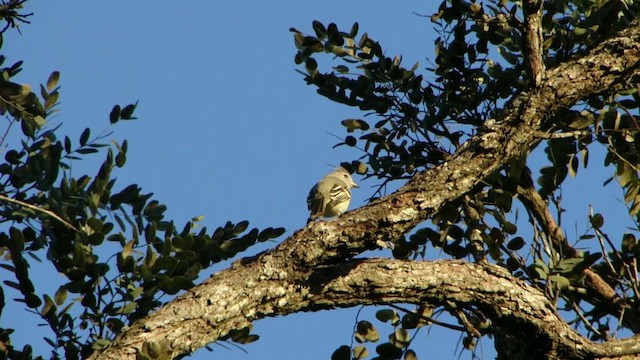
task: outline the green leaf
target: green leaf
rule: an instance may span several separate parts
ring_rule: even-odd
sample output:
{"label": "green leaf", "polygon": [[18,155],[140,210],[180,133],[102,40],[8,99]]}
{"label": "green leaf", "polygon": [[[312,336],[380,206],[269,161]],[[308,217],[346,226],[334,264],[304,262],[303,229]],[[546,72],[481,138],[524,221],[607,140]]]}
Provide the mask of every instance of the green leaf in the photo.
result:
{"label": "green leaf", "polygon": [[242,233],[247,229],[249,225],[249,221],[244,220],[236,224],[232,232],[233,235],[238,235]]}
{"label": "green leaf", "polygon": [[118,310],[116,313],[118,314],[122,314],[126,315],[131,313],[136,310],[137,304],[136,302],[131,302],[127,304],[119,309]]}
{"label": "green leaf", "polygon": [[91,133],[90,128],[85,128],[85,129],[82,133],[79,140],[81,146],[85,146],[87,143]]}
{"label": "green leaf", "polygon": [[57,85],[59,81],[60,73],[57,71],[53,71],[50,75],[47,81],[47,90],[50,92],[54,90],[54,89]]}
{"label": "green leaf", "polygon": [[556,287],[560,289],[565,289],[570,286],[571,283],[570,283],[569,279],[561,275],[552,275],[548,277],[548,281],[549,281]]}
{"label": "green leaf", "polygon": [[49,296],[45,294],[43,297],[44,299],[44,305],[40,311],[40,314],[45,318],[47,318],[51,313],[56,311],[56,307],[54,302]]}
{"label": "green leaf", "polygon": [[357,341],[362,343],[363,342],[376,342],[381,338],[377,330],[373,325],[373,324],[365,320],[358,322],[356,328],[356,332],[354,335]]}
{"label": "green leaf", "polygon": [[57,306],[62,305],[66,300],[68,292],[65,286],[60,286],[56,292],[54,296],[54,299]]}
{"label": "green leaf", "polygon": [[33,308],[34,309],[38,307],[42,304],[42,300],[34,293],[28,293],[25,297],[25,303],[29,308]]}
{"label": "green leaf", "polygon": [[579,163],[578,158],[574,155],[576,154],[572,154],[571,153],[569,162],[567,166],[568,166],[568,171],[570,176],[574,178],[576,177],[579,165]]}
{"label": "green leaf", "polygon": [[520,250],[525,244],[525,240],[521,237],[517,237],[509,241],[508,245],[507,243],[507,248],[511,250]]}
{"label": "green leaf", "polygon": [[532,275],[537,275],[536,278],[541,279],[546,279],[549,273],[549,269],[547,265],[540,259],[536,259],[533,265],[530,266],[530,269],[535,273]]}
{"label": "green leaf", "polygon": [[360,137],[360,139],[370,141],[374,143],[379,143],[384,142],[386,138],[383,136],[377,133],[369,133]]}
{"label": "green leaf", "polygon": [[368,123],[363,120],[359,119],[346,119],[341,121],[341,124],[346,127],[348,132],[352,132],[357,129],[364,131],[368,130],[370,128]]}
{"label": "green leaf", "polygon": [[333,69],[340,73],[344,74],[349,72],[349,68],[347,66],[343,65],[336,65],[338,66],[334,66]]}
{"label": "green leaf", "polygon": [[376,347],[376,351],[382,358],[389,359],[397,359],[401,357],[402,355],[402,349],[399,348],[395,346],[391,343],[384,343]]}
{"label": "green leaf", "polygon": [[583,258],[566,258],[568,259],[563,259],[558,262],[558,263],[553,269],[554,272],[563,273],[571,273],[579,264],[583,262]]}
{"label": "green leaf", "polygon": [[24,251],[24,245],[25,239],[23,233],[18,229],[14,227],[11,227],[9,232],[11,240],[10,241],[10,248],[15,252],[20,252]]}
{"label": "green leaf", "polygon": [[409,349],[409,350],[406,351],[404,355],[404,360],[418,360],[418,358],[415,352],[414,351]]}
{"label": "green leaf", "polygon": [[399,348],[405,348],[409,345],[411,340],[411,336],[407,330],[403,328],[397,328],[391,337],[390,342]]}
{"label": "green leaf", "polygon": [[621,249],[623,253],[632,253],[635,249],[637,246],[637,241],[636,237],[632,234],[626,232],[623,236],[622,240]]}
{"label": "green leaf", "polygon": [[259,233],[257,240],[259,242],[263,242],[268,240],[271,239],[280,237],[286,230],[286,229],[282,227],[278,228],[274,228],[268,227]]}
{"label": "green leaf", "polygon": [[123,120],[132,120],[136,119],[133,115],[134,112],[138,104],[138,102],[134,103],[136,104],[130,104],[124,107],[121,111],[120,118]]}
{"label": "green leaf", "polygon": [[494,203],[501,209],[507,212],[511,209],[513,197],[513,194],[509,192],[502,189],[490,189],[489,192],[489,196],[493,198]]}
{"label": "green leaf", "polygon": [[396,325],[400,322],[400,319],[396,311],[391,309],[383,309],[376,312],[375,316],[379,321],[384,322],[391,322],[391,324],[395,326]]}
{"label": "green leaf", "polygon": [[336,349],[331,356],[331,360],[351,360],[351,352],[350,347],[346,345],[343,345]]}
{"label": "green leaf", "polygon": [[603,226],[604,222],[604,218],[601,214],[597,213],[590,217],[590,221],[592,225],[595,229],[599,229]]}
{"label": "green leaf", "polygon": [[312,26],[319,40],[320,39],[324,39],[326,36],[326,29],[322,23],[316,20],[315,19],[312,23]]}
{"label": "green leaf", "polygon": [[114,124],[120,119],[121,115],[121,108],[119,105],[115,105],[112,109],[109,116],[111,125],[112,124]]}
{"label": "green leaf", "polygon": [[354,38],[355,38],[358,32],[359,28],[359,25],[356,21],[352,26],[352,27],[349,33],[349,37]]}
{"label": "green leaf", "polygon": [[361,359],[365,359],[369,355],[366,347],[362,345],[357,345],[352,351],[353,355],[353,359],[357,359],[357,360]]}

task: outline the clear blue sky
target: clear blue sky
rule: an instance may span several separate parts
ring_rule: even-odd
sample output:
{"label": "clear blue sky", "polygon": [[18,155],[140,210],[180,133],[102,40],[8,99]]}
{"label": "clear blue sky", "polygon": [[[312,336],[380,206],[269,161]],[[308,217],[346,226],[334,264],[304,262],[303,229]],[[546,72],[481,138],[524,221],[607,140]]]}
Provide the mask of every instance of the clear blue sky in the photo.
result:
{"label": "clear blue sky", "polygon": [[[315,19],[347,29],[355,21],[391,55],[402,54],[406,65],[420,61],[423,68],[433,56],[434,31],[428,18],[413,13],[431,15],[439,4],[420,1],[358,1],[288,2],[210,1],[60,2],[31,0],[26,8],[35,14],[19,35],[10,30],[2,50],[9,63],[24,59],[24,69],[17,81],[34,85],[45,82],[51,71],[61,71],[61,105],[53,123],[63,122],[62,132],[76,138],[87,125],[97,130],[107,128],[109,111],[114,104],[125,105],[139,100],[137,120],[115,126],[115,139],[129,139],[128,165],[117,173],[120,186],[137,183],[168,206],[168,215],[179,223],[204,214],[203,225],[212,228],[230,221],[249,220],[255,227],[282,226],[290,232],[303,226],[307,217],[305,200],[308,189],[337,163],[360,156],[354,149],[331,147],[338,141],[328,133],[344,135],[341,119],[363,116],[357,110],[336,104],[317,95],[314,88],[306,86],[293,61],[295,51],[290,26],[312,34],[311,23]],[[262,336],[258,342],[244,347],[248,354],[236,348],[211,345],[215,352],[199,351],[192,358],[257,359],[327,359],[336,347],[349,343],[357,308],[312,314],[302,314],[256,322],[254,332]],[[458,333],[433,328],[428,339],[420,339],[419,355],[433,359],[457,358]],[[30,342],[46,329],[35,330],[27,322],[31,315],[15,309],[9,322],[25,331],[15,339]],[[373,181],[364,182],[354,193],[352,208],[362,205],[372,192]],[[88,169],[95,171],[103,157],[76,164],[77,176]],[[56,273],[43,271],[40,281],[51,284],[62,280]],[[576,216],[578,235],[584,228],[585,206]],[[487,358],[493,357],[493,345],[485,340],[482,349]],[[599,186],[608,175],[600,173],[592,179]],[[37,352],[48,355],[48,346],[36,347]],[[275,245],[271,243],[251,250],[249,254]],[[621,200],[612,200],[619,212]],[[383,336],[391,330],[380,326]],[[372,320],[371,310],[363,317]],[[623,195],[614,189],[613,196]]]}

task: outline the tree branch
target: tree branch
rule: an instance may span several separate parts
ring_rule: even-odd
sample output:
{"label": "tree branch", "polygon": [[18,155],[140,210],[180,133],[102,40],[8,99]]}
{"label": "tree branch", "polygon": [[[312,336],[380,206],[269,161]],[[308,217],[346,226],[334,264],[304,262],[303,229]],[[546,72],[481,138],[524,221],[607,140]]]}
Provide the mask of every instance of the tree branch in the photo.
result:
{"label": "tree branch", "polygon": [[523,3],[523,10],[525,18],[524,29],[524,53],[526,57],[526,63],[532,87],[538,87],[542,82],[545,70],[543,55],[543,42],[544,42],[542,30],[542,14],[543,0],[525,0]]}
{"label": "tree branch", "polygon": [[[557,251],[561,253],[563,258],[571,258],[578,257],[578,252],[569,244],[561,230],[548,210],[546,203],[532,185],[526,187],[518,186],[517,192],[521,200],[532,213],[533,215],[550,237],[553,245]],[[609,306],[616,310],[616,316],[622,310],[620,300],[615,290],[596,273],[592,270],[588,268],[584,270],[585,280],[588,287],[596,293],[601,301],[605,301]]]}
{"label": "tree branch", "polygon": [[[640,28],[636,19],[631,27],[615,37],[605,41],[585,57],[571,61],[547,72],[545,81],[530,93],[519,94],[504,110],[497,122],[490,127],[484,128],[445,163],[417,175],[398,191],[331,221],[313,223],[295,233],[277,247],[252,258],[239,261],[133,325],[119,335],[111,345],[91,357],[97,359],[132,359],[146,341],[158,342],[162,338],[170,343],[173,356],[189,353],[257,319],[300,311],[335,307],[340,296],[344,297],[339,306],[350,306],[369,302],[364,294],[334,291],[326,286],[349,286],[344,277],[332,278],[322,271],[333,268],[365,250],[375,249],[377,241],[393,241],[426,219],[445,204],[463,195],[485,177],[526,152],[535,140],[534,133],[559,110],[573,105],[581,99],[625,86],[621,85],[637,80],[640,74]],[[377,302],[404,302],[413,297],[407,290],[420,288],[420,301],[444,299],[456,292],[460,303],[483,304],[507,325],[511,318],[523,332],[537,335],[526,340],[544,338],[546,333],[535,334],[535,329],[546,329],[550,326],[565,337],[555,350],[563,353],[596,351],[601,348],[590,344],[566,326],[553,321],[557,316],[542,293],[528,293],[524,284],[507,277],[504,271],[490,270],[503,287],[466,291],[486,269],[497,268],[454,262],[460,270],[453,273],[467,285],[450,292],[439,287],[452,273],[434,271],[428,263],[399,262],[387,260],[382,264],[392,264],[396,269],[382,267],[372,272],[358,271],[361,262],[350,262],[339,267],[352,266],[365,285],[370,277],[398,270],[400,263],[406,269],[424,265],[431,270],[387,279],[384,299]],[[500,314],[502,305],[510,312],[513,304],[522,305],[523,312]],[[423,277],[430,273],[435,275],[433,284]],[[626,351],[631,348],[623,342],[614,342]],[[520,293],[534,296],[521,300],[517,298]],[[525,317],[528,308],[534,316]],[[587,347],[572,350],[576,344]],[[571,349],[564,346],[573,342]],[[433,295],[423,293],[428,289]],[[490,303],[499,305],[491,308]]]}
{"label": "tree branch", "polygon": [[[223,276],[216,275],[209,281],[210,285],[194,296],[182,297],[178,303],[170,306],[172,311],[185,308],[191,309],[188,318],[166,318],[160,321],[148,322],[139,335],[148,341],[168,340],[175,344],[187,338],[202,346],[200,335],[204,331],[216,333],[222,329],[202,320],[207,316],[212,322],[231,313],[234,320],[229,323],[236,327],[246,326],[249,322],[263,317],[360,305],[376,305],[399,302],[420,304],[427,303],[435,307],[453,303],[461,307],[471,303],[489,316],[497,329],[527,340],[528,347],[519,350],[533,359],[586,359],[604,355],[619,356],[640,353],[639,339],[616,340],[602,344],[593,343],[575,332],[556,312],[553,305],[541,291],[512,276],[505,269],[489,264],[476,264],[453,260],[442,260],[431,262],[419,262],[384,259],[355,259],[337,266],[320,268],[307,282],[292,274],[278,274],[281,279],[258,280],[271,271],[260,272],[261,263],[252,263],[249,268],[240,266],[225,270]],[[234,285],[240,282],[246,291],[229,293],[230,277]],[[108,358],[121,358],[122,353],[109,352]],[[174,321],[182,324],[178,330],[171,326]],[[152,326],[156,331],[147,332]]]}
{"label": "tree branch", "polygon": [[0,194],[0,201],[4,201],[16,204],[22,207],[30,209],[36,212],[39,212],[51,217],[74,231],[81,234],[81,232],[71,224],[58,215],[51,211],[46,209],[41,208],[37,206],[18,200]]}

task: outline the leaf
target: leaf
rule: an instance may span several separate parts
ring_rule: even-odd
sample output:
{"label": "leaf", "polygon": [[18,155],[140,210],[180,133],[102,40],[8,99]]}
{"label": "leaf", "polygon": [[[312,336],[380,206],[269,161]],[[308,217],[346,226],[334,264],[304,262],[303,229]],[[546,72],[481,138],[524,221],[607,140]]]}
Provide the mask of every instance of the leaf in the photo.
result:
{"label": "leaf", "polygon": [[338,30],[337,25],[334,23],[330,23],[327,28],[327,33],[329,42],[334,45],[338,47],[342,46],[344,43],[344,39]]}
{"label": "leaf", "polygon": [[603,226],[604,222],[604,219],[602,215],[598,213],[597,213],[590,217],[590,221],[592,225],[595,229],[599,229]]}
{"label": "leaf", "polygon": [[568,168],[569,175],[574,178],[576,177],[579,165],[578,158],[574,155],[576,154],[571,154],[570,157],[569,163],[567,164]]}
{"label": "leaf", "polygon": [[130,256],[131,256],[131,252],[133,251],[133,247],[134,247],[136,243],[136,239],[132,239],[124,246],[121,255],[124,260]]}
{"label": "leaf", "polygon": [[90,128],[85,128],[85,129],[82,133],[79,140],[81,146],[85,146],[90,136],[91,130],[90,132]]}
{"label": "leaf", "polygon": [[72,146],[70,138],[67,136],[65,136],[64,141],[64,149],[66,153],[70,153],[71,152],[71,148]]}
{"label": "leaf", "polygon": [[124,107],[121,111],[121,113],[120,118],[124,120],[132,120],[136,119],[133,115],[134,112],[138,104],[138,102],[134,103],[136,104],[130,104]]}
{"label": "leaf", "polygon": [[119,105],[115,105],[112,109],[109,116],[111,125],[112,124],[114,124],[120,119],[121,113],[121,109]]}
{"label": "leaf", "polygon": [[624,253],[632,253],[637,246],[637,241],[636,237],[632,234],[626,232],[623,236],[622,240],[621,249]]}
{"label": "leaf", "polygon": [[57,71],[53,71],[50,75],[47,81],[47,89],[50,93],[56,87],[59,81],[60,75],[61,74]]}
{"label": "leaf", "polygon": [[312,26],[315,32],[317,37],[322,40],[323,39],[326,37],[326,29],[322,23],[316,20],[315,19],[312,23]]}
{"label": "leaf", "polygon": [[495,204],[497,206],[501,209],[507,212],[510,211],[512,205],[513,195],[509,192],[502,189],[490,189],[489,192],[489,196],[492,197]]}
{"label": "leaf", "polygon": [[365,359],[369,355],[366,347],[362,345],[357,345],[352,351],[353,355],[353,359],[359,360],[360,359]]}
{"label": "leaf", "polygon": [[517,237],[513,239],[507,244],[507,248],[511,250],[520,250],[525,244],[525,240],[521,237]]}
{"label": "leaf", "polygon": [[263,242],[268,240],[271,239],[279,237],[286,231],[286,229],[282,227],[278,228],[273,228],[269,227],[260,232],[260,233],[257,240],[259,242]]}
{"label": "leaf", "polygon": [[350,347],[346,345],[343,345],[336,349],[331,356],[331,360],[351,360],[351,352]]}
{"label": "leaf", "polygon": [[567,258],[569,259],[564,259],[560,260],[556,266],[553,269],[554,272],[565,273],[571,273],[579,264],[583,262],[583,258]]}
{"label": "leaf", "polygon": [[370,128],[368,123],[363,120],[359,119],[346,119],[341,121],[341,124],[345,127],[346,127],[348,132],[352,132],[357,129],[364,131],[368,130]]}
{"label": "leaf", "polygon": [[530,270],[534,271],[534,274],[537,275],[536,278],[541,279],[546,279],[548,274],[549,274],[549,269],[547,265],[540,259],[536,259],[533,265],[530,266]]}
{"label": "leaf", "polygon": [[396,311],[391,309],[383,309],[376,312],[375,316],[379,321],[384,322],[391,322],[391,324],[395,326],[395,325],[399,323],[400,319]]}
{"label": "leaf", "polygon": [[549,281],[556,287],[560,289],[564,289],[570,286],[570,282],[569,279],[561,275],[552,275],[548,277],[548,281]]}
{"label": "leaf", "polygon": [[384,136],[377,133],[369,133],[360,137],[360,139],[370,141],[374,143],[380,143],[385,141],[385,137]]}
{"label": "leaf", "polygon": [[54,296],[54,299],[57,306],[62,305],[66,300],[68,292],[65,286],[60,286],[58,290],[56,292]]}
{"label": "leaf", "polygon": [[468,350],[472,350],[475,348],[477,341],[475,337],[469,336],[465,336],[463,339],[463,346]]}
{"label": "leaf", "polygon": [[580,151],[580,154],[582,158],[583,166],[585,168],[587,168],[588,164],[589,156],[589,152],[587,147],[586,147]]}
{"label": "leaf", "polygon": [[55,312],[56,311],[56,307],[53,300],[47,295],[46,294],[42,297],[44,297],[44,305],[40,311],[41,315],[46,318],[51,312]]}
{"label": "leaf", "polygon": [[317,69],[317,67],[318,65],[316,60],[310,57],[311,58],[306,59],[305,64],[306,69],[309,74],[313,74]]}
{"label": "leaf", "polygon": [[334,69],[340,73],[344,74],[349,72],[349,68],[347,66],[343,65],[337,65],[339,66],[334,66],[333,69]]}
{"label": "leaf", "polygon": [[376,342],[381,338],[376,328],[368,321],[364,320],[357,323],[356,332],[354,335],[357,341],[362,343],[363,342]]}
{"label": "leaf", "polygon": [[122,314],[126,315],[131,313],[136,309],[137,305],[137,303],[135,302],[131,302],[127,304],[119,309],[118,310],[116,313],[118,314]]}
{"label": "leaf", "polygon": [[352,27],[349,33],[349,37],[354,38],[357,34],[359,29],[359,25],[356,21],[352,26]]}
{"label": "leaf", "polygon": [[18,252],[22,252],[24,249],[24,244],[25,240],[22,230],[21,232],[18,228],[12,227],[11,226],[9,233],[10,233],[11,243],[11,247],[12,251]]}
{"label": "leaf", "polygon": [[418,358],[415,352],[414,351],[409,349],[409,350],[406,351],[404,355],[404,360],[418,360]]}
{"label": "leaf", "polygon": [[376,351],[382,358],[387,359],[397,359],[401,357],[402,355],[402,350],[391,343],[386,342],[376,347]]}

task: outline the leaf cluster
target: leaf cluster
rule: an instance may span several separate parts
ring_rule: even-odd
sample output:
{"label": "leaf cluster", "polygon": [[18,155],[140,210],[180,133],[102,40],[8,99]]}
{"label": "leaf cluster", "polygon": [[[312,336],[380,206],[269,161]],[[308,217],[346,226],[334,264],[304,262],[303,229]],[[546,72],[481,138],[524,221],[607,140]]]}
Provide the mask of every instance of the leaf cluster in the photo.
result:
{"label": "leaf cluster", "polygon": [[[7,148],[0,169],[0,267],[5,274],[0,291],[0,316],[10,316],[4,308],[5,297],[9,292],[17,294],[15,299],[50,328],[52,335],[44,339],[52,348],[51,358],[86,358],[90,353],[107,345],[122,329],[148,314],[180,291],[191,288],[202,271],[215,263],[231,258],[254,244],[278,237],[284,233],[284,228],[250,229],[248,221],[230,222],[211,231],[199,226],[200,218],[195,218],[179,228],[172,221],[165,218],[167,207],[136,184],[122,186],[116,183],[116,171],[127,164],[128,141],[106,143],[111,131],[104,131],[95,135],[91,128],[84,129],[77,140],[61,135],[61,125],[51,126],[46,120],[55,110],[60,93],[59,72],[53,72],[44,85],[40,85],[40,96],[30,91],[30,86],[17,84],[13,79],[21,70],[22,62],[0,69],[5,79],[0,83],[0,112],[8,121],[0,143]],[[35,357],[29,344],[19,350],[12,345],[13,329],[0,328],[0,358],[16,358],[27,359]],[[63,281],[52,294],[40,290],[34,262],[41,263],[44,257],[47,261],[36,268],[59,273]],[[72,163],[102,154],[103,160],[95,173],[71,176]],[[110,126],[118,125],[122,120],[134,120],[137,103],[124,106],[115,105],[109,115]],[[240,328],[229,340],[244,343],[255,340],[255,335],[246,334]],[[148,344],[146,354],[154,359],[164,353],[162,344]],[[12,134],[21,141],[9,141],[8,134]],[[15,125],[20,125],[20,134],[15,134]]]}
{"label": "leaf cluster", "polygon": [[[640,101],[636,84],[622,84],[613,91],[589,98],[546,119],[537,145],[542,147],[547,160],[539,169],[536,188],[526,157],[514,161],[485,179],[464,197],[448,204],[431,219],[432,224],[424,224],[393,244],[392,256],[403,259],[425,258],[429,248],[452,257],[494,262],[507,268],[515,275],[543,289],[551,299],[563,302],[566,309],[576,314],[575,324],[600,340],[607,340],[603,330],[612,319],[622,319],[621,327],[640,331],[633,323],[640,301],[636,263],[640,254],[635,235],[628,233],[618,242],[611,240],[601,227],[605,216],[598,214],[589,217],[590,231],[572,241],[559,236],[556,224],[540,221],[550,216],[550,208],[541,212],[525,194],[533,188],[540,200],[555,205],[559,224],[563,211],[560,194],[568,176],[578,176],[580,167],[589,166],[589,155],[595,146],[606,153],[604,166],[612,165],[616,170],[603,186],[614,180],[622,187],[632,220],[636,225],[640,210],[638,105]],[[350,164],[367,163],[369,170],[361,164],[359,173],[382,180],[375,195],[382,194],[387,182],[409,178],[417,172],[442,163],[467,139],[500,118],[500,112],[512,97],[533,87],[527,70],[526,19],[521,3],[495,0],[479,3],[452,0],[442,2],[437,12],[430,17],[440,35],[434,42],[435,56],[428,66],[403,66],[401,56],[389,56],[382,45],[366,32],[360,35],[357,23],[347,30],[313,21],[311,35],[292,28],[296,48],[295,63],[303,66],[303,79],[325,98],[363,110],[363,117],[342,120],[346,135],[338,145],[357,148],[362,154]],[[548,69],[572,58],[584,54],[601,41],[629,25],[638,12],[638,4],[630,1],[563,1],[541,2],[542,60]],[[616,306],[594,295],[585,279],[585,271],[593,271],[604,279],[630,311],[622,315]],[[362,351],[347,347],[340,354],[361,359]],[[518,219],[523,208],[530,223]],[[579,243],[589,247],[589,251],[575,250]],[[527,240],[522,231],[534,233]],[[591,239],[598,239],[597,243],[586,244]]]}

